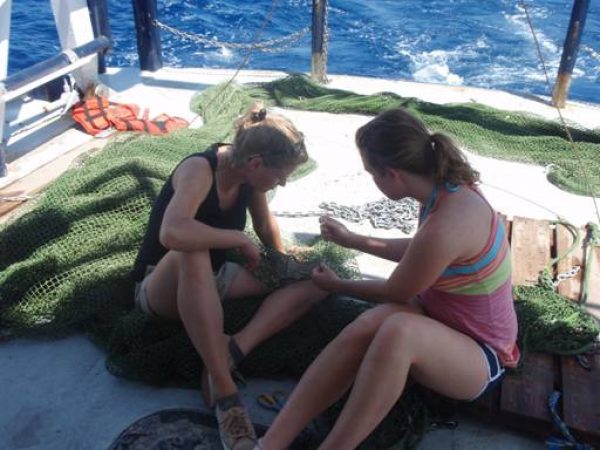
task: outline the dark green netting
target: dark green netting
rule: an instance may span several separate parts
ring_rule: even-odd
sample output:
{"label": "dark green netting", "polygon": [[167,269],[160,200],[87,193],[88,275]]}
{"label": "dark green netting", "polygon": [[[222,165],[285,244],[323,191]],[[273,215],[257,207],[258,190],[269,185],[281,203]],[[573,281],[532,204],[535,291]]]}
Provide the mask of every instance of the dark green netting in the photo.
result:
{"label": "dark green netting", "polygon": [[[486,109],[470,105],[442,107],[399,98],[393,95],[363,96],[318,87],[298,76],[259,86],[216,88],[194,98],[194,108],[203,112],[205,123],[201,129],[179,131],[167,136],[122,135],[114,139],[103,151],[85,159],[78,168],[67,172],[50,186],[31,209],[0,229],[0,332],[21,336],[56,337],[79,331],[85,332],[108,352],[107,365],[114,374],[154,384],[198,387],[202,365],[180,324],[153,320],[132,310],[133,287],[129,273],[142,238],[151,206],[167,176],[181,159],[191,153],[203,150],[213,143],[230,140],[232,120],[254,99],[263,99],[268,103],[314,110],[371,113],[402,103],[411,108],[436,129],[439,123],[454,126],[467,136],[471,133],[505,136],[509,139],[527,139],[527,134],[536,142],[563,143],[559,129],[538,121],[512,123]],[[288,376],[299,377],[319,352],[341,329],[370,305],[341,298],[331,298],[324,301],[299,322],[259,347],[242,364],[240,369],[249,376],[273,377]],[[430,415],[418,390],[409,389],[385,421],[369,439],[363,448],[387,448],[396,442],[397,448],[413,446],[429,422]],[[226,331],[231,334],[244,325],[261,303],[258,298],[225,305]],[[317,243],[315,252],[327,255],[327,260],[352,273],[352,267],[342,265],[348,255]],[[528,332],[527,349],[559,352],[565,349],[549,345],[545,335],[536,339]],[[562,336],[566,339],[583,336],[580,332],[584,318],[566,321]],[[597,147],[598,133],[574,130],[576,136],[590,152]],[[558,317],[541,322],[536,314],[524,314],[519,307],[519,321],[525,330],[529,321],[543,327]],[[324,416],[331,422],[340,408],[338,403]],[[573,350],[581,349],[592,333],[574,345]],[[494,155],[498,148],[490,144],[482,150]],[[597,167],[594,158],[589,167]]]}
{"label": "dark green netting", "polygon": [[584,195],[594,192],[596,196],[600,195],[600,130],[581,129],[573,125],[569,129],[578,150],[573,150],[563,126],[559,123],[518,112],[508,112],[475,103],[447,104],[443,105],[425,102],[412,98],[404,98],[392,93],[383,93],[375,95],[361,95],[346,91],[327,88],[311,82],[303,76],[297,75],[258,86],[252,93],[265,98],[271,98],[277,105],[306,110],[336,113],[353,113],[374,115],[386,109],[401,106],[407,109],[423,120],[430,129],[450,134],[462,147],[475,153],[496,158],[546,166],[552,164],[548,171],[548,180],[562,189]]}
{"label": "dark green netting", "polygon": [[592,348],[600,331],[600,327],[597,320],[592,316],[584,312],[578,304],[546,288],[538,286],[516,286],[514,290],[515,306],[519,320],[519,343],[524,353],[531,350],[562,355],[576,355],[586,352]]}

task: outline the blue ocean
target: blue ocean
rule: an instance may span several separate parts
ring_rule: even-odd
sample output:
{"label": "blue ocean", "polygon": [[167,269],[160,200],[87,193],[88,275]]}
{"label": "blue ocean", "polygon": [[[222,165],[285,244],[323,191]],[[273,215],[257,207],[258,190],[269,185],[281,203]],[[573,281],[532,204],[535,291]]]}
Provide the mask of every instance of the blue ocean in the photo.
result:
{"label": "blue ocean", "polygon": [[[551,88],[547,84],[523,6],[515,0],[329,0],[329,32],[330,36],[328,70],[329,74],[346,74],[499,89],[526,94],[551,95]],[[267,18],[271,18],[260,35],[261,43],[280,39],[311,25],[312,0],[279,0],[272,11],[273,0],[158,0],[158,20],[172,28],[199,36],[193,40],[186,40],[171,32],[161,31],[164,66],[190,67],[237,68],[247,55],[247,49],[230,49],[217,43],[250,43]],[[55,54],[60,50],[49,1],[17,0],[12,2],[12,15],[9,57],[9,75]],[[552,84],[557,73],[572,7],[572,0],[534,0],[525,2]],[[569,95],[570,99],[600,104],[600,0],[591,0]],[[113,47],[107,58],[107,65],[122,67],[138,65],[132,5],[132,1],[108,0]],[[278,44],[276,53],[252,51],[245,69],[273,69],[297,72],[310,70],[311,37],[309,31],[290,45]]]}

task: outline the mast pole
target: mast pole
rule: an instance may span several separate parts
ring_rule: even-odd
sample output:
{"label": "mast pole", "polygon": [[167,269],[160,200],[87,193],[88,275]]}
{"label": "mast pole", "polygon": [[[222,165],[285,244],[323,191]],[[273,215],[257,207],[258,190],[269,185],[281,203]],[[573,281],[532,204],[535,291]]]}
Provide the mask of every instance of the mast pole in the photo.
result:
{"label": "mast pole", "polygon": [[589,0],[574,0],[572,12],[567,34],[564,45],[559,69],[556,82],[553,90],[552,101],[553,105],[563,109],[565,106],[573,70],[576,60],[581,38],[584,28],[589,5]]}

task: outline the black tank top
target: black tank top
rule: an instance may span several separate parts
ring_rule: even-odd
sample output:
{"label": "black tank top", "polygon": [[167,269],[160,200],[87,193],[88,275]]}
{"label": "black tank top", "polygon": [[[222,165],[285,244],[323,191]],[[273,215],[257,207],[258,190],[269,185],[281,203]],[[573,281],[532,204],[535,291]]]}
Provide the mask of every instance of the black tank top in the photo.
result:
{"label": "black tank top", "polygon": [[[197,153],[190,155],[183,160],[179,164],[192,157],[202,157],[208,159],[213,175],[213,183],[207,196],[195,214],[195,219],[214,228],[243,230],[245,226],[247,209],[252,189],[248,184],[241,185],[236,203],[226,211],[221,210],[217,193],[215,172],[217,167],[217,149],[224,144],[219,143],[213,145],[203,153]],[[160,243],[159,236],[160,228],[166,208],[174,194],[172,183],[172,172],[161,190],[153,206],[143,242],[135,262],[132,276],[135,281],[140,281],[144,278],[147,265],[156,265],[169,250]],[[213,271],[217,271],[226,260],[226,249],[211,249],[210,254]]]}

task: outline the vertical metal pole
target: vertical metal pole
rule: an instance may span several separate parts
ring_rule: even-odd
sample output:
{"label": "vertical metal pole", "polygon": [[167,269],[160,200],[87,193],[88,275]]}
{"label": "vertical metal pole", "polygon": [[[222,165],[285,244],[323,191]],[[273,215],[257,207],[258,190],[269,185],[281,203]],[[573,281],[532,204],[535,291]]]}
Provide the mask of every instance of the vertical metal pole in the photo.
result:
{"label": "vertical metal pole", "polygon": [[327,0],[313,0],[312,17],[312,48],[311,71],[311,77],[316,81],[320,83],[327,83],[328,31]]}
{"label": "vertical metal pole", "polygon": [[[0,98],[5,90],[2,82],[7,76],[8,70],[8,60],[11,13],[11,0],[0,0]],[[7,177],[6,154],[6,141],[4,138],[5,112],[5,102],[0,99],[0,177]]]}
{"label": "vertical metal pole", "polygon": [[581,37],[584,29],[589,4],[589,0],[574,0],[572,12],[567,34],[565,41],[560,65],[552,97],[552,103],[562,109],[565,105],[572,74],[575,65]]}
{"label": "vertical metal pole", "polygon": [[[87,0],[88,7],[93,30],[96,38],[102,35],[110,39],[111,39],[111,35],[109,23],[108,9],[106,0]],[[106,65],[104,53],[98,53],[98,73],[106,73]]]}
{"label": "vertical metal pole", "polygon": [[136,29],[137,44],[141,70],[155,71],[163,67],[162,51],[160,37],[158,29],[154,22],[156,15],[156,0],[132,0],[133,4]]}

